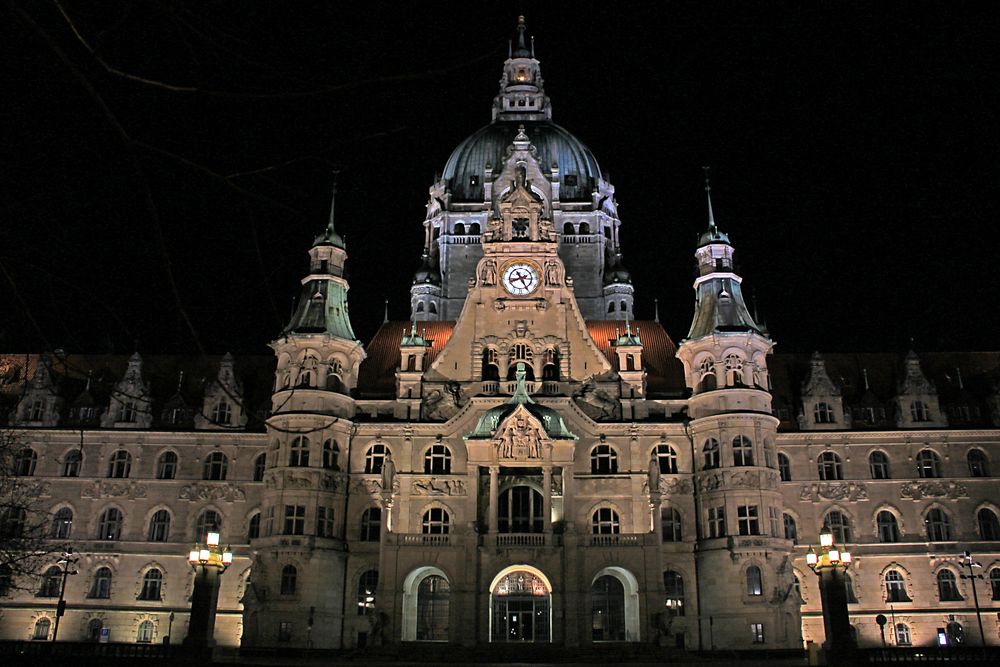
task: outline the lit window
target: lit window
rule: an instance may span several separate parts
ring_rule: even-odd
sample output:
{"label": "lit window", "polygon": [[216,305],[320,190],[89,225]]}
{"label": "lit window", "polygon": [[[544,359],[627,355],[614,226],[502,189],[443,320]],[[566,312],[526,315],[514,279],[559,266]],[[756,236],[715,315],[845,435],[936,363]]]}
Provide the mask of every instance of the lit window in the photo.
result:
{"label": "lit window", "polygon": [[378,583],[378,571],[373,569],[363,573],[359,579],[357,594],[357,607],[359,616],[363,616],[371,614],[375,608],[376,600],[376,594]]}
{"label": "lit window", "polygon": [[685,615],[685,604],[684,585],[682,576],[676,571],[668,570],[663,573],[663,579],[665,594],[665,605],[667,609],[667,613],[674,616],[681,616]]}
{"label": "lit window", "polygon": [[139,643],[152,643],[154,632],[154,624],[150,620],[145,620],[140,623],[137,629],[136,642]]}
{"label": "lit window", "polygon": [[761,596],[763,593],[762,578],[761,570],[757,565],[752,565],[747,568],[745,577],[746,579],[746,594],[750,596]]}
{"label": "lit window", "polygon": [[765,644],[763,624],[761,623],[751,623],[750,627],[752,642],[754,644]]}

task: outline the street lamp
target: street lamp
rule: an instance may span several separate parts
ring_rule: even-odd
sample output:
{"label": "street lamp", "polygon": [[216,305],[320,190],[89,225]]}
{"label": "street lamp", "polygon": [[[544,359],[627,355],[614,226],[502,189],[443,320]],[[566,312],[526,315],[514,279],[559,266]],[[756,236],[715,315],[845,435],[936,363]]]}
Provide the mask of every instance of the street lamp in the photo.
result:
{"label": "street lamp", "polygon": [[52,638],[52,642],[56,641],[59,628],[60,619],[65,614],[66,605],[64,597],[67,578],[72,575],[76,575],[77,571],[73,569],[80,558],[73,556],[73,548],[69,546],[57,563],[61,571],[61,583]]}
{"label": "street lamp", "polygon": [[233,556],[231,548],[220,549],[220,536],[218,532],[208,532],[204,544],[197,544],[189,551],[188,560],[196,575],[192,598],[192,603],[187,637],[184,641],[184,645],[191,648],[210,649],[214,644],[214,629],[219,591],[220,575],[231,565]]}
{"label": "street lamp", "polygon": [[806,563],[819,578],[820,591],[826,640],[824,646],[828,653],[830,664],[849,664],[853,653],[857,647],[850,623],[845,575],[853,557],[849,551],[839,549],[834,542],[834,535],[825,525],[820,535],[820,554],[811,547],[806,555]]}
{"label": "street lamp", "polygon": [[981,564],[974,561],[971,551],[966,550],[963,555],[964,565],[969,569],[969,575],[963,574],[959,575],[961,579],[970,579],[971,583],[979,630],[980,630],[981,644],[985,647],[985,638],[976,584],[976,579],[984,579],[983,575],[975,573],[973,568],[982,568]]}

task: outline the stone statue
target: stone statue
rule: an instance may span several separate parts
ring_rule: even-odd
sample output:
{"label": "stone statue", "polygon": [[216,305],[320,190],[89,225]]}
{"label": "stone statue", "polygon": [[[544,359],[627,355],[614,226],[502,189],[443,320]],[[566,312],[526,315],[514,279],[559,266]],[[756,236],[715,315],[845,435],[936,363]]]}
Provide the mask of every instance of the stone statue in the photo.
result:
{"label": "stone statue", "polygon": [[391,452],[387,449],[383,462],[381,472],[381,486],[382,490],[385,495],[391,495],[395,478],[395,466],[391,456]]}
{"label": "stone statue", "polygon": [[650,455],[650,458],[648,466],[648,486],[651,497],[654,493],[658,494],[660,491],[660,475],[661,477],[659,462],[655,449]]}

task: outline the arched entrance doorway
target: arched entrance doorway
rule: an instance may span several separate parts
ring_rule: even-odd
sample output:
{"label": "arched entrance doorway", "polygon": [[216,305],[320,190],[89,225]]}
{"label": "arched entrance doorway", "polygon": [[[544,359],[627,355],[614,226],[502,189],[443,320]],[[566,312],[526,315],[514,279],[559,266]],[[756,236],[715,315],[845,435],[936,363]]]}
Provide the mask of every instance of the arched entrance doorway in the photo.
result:
{"label": "arched entrance doorway", "polygon": [[413,571],[405,578],[403,586],[403,620],[401,637],[403,641],[445,641],[449,640],[451,586],[448,578],[442,570],[432,566],[424,566]]}
{"label": "arched entrance doorway", "polygon": [[551,641],[551,586],[544,574],[529,566],[512,566],[499,573],[491,586],[490,602],[491,608],[490,625],[492,642],[547,643]]}

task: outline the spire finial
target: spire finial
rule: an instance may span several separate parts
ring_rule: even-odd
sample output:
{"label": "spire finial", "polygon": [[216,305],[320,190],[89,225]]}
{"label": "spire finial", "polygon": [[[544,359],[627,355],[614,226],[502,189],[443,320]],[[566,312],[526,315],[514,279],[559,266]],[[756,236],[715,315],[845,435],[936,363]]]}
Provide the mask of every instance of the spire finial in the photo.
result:
{"label": "spire finial", "polygon": [[389,300],[385,298],[384,303],[384,315],[383,324],[388,322],[389,320],[389,316],[388,312],[389,308]]}
{"label": "spire finial", "polygon": [[517,44],[514,48],[512,56],[518,58],[533,57],[532,49],[529,48],[526,38],[526,30],[525,17],[521,14],[518,18],[517,33],[516,40]]}
{"label": "spire finial", "polygon": [[867,368],[862,368],[862,372],[863,380],[865,391],[870,391]]}
{"label": "spire finial", "polygon": [[626,326],[626,334],[627,336],[631,336],[631,330],[628,310],[626,308],[626,314],[625,318]]}
{"label": "spire finial", "polygon": [[707,199],[708,210],[709,228],[716,228],[716,223],[715,223],[711,197],[710,174],[710,166],[702,166],[705,174],[705,188]]}
{"label": "spire finial", "polygon": [[333,180],[331,188],[331,201],[328,225],[328,230],[333,231],[334,230],[335,210],[335,202],[337,190],[337,182],[339,174],[339,170],[332,170]]}
{"label": "spire finial", "polygon": [[658,323],[660,322],[659,315],[658,302],[658,298],[654,298],[654,321]]}

